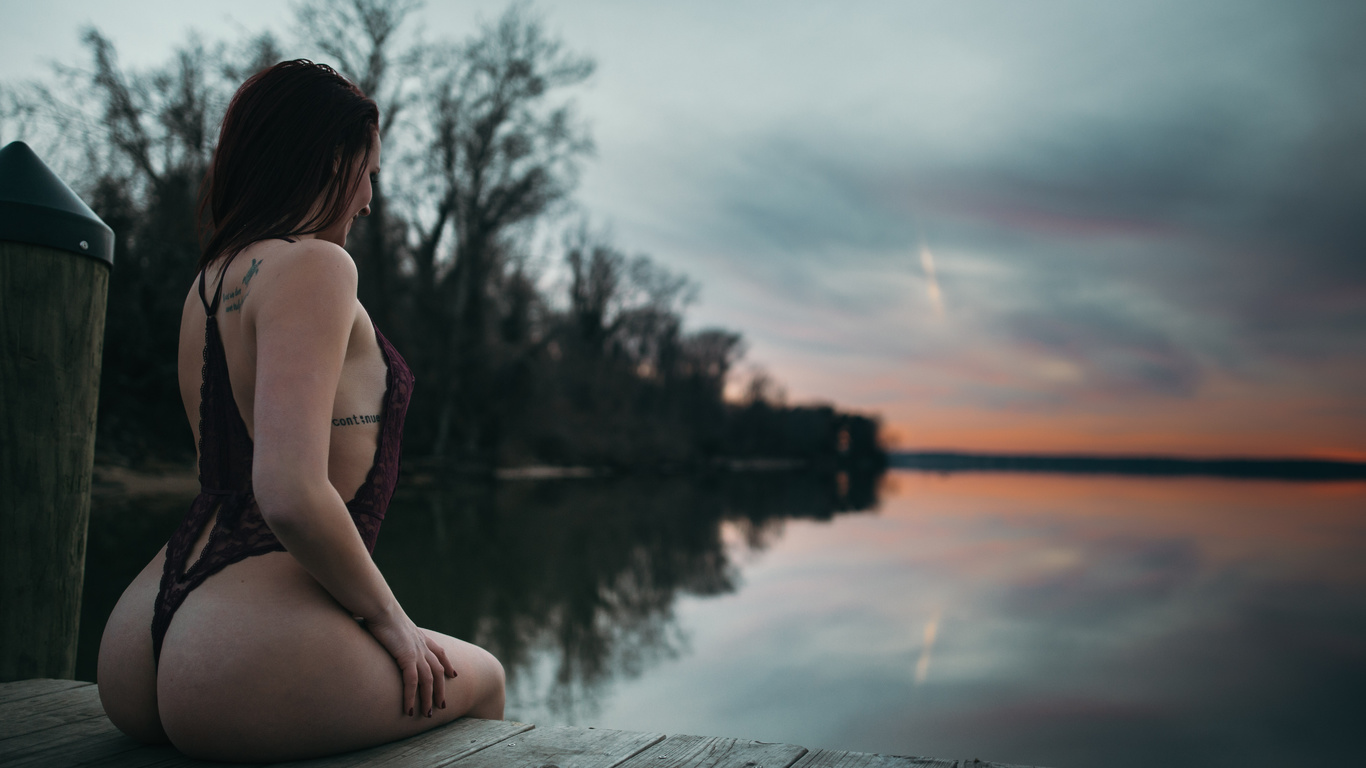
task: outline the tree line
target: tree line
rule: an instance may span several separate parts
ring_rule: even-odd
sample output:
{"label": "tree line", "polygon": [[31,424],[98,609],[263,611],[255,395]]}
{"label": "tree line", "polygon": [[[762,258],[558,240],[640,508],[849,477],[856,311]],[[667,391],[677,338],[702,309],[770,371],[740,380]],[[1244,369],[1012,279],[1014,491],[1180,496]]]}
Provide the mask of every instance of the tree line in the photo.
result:
{"label": "tree line", "polygon": [[[311,0],[295,7],[297,39],[286,42],[269,32],[236,41],[207,41],[193,34],[161,65],[137,71],[121,66],[113,43],[93,27],[82,34],[89,67],[56,65],[51,80],[0,87],[0,139],[25,138],[50,162],[115,232],[96,448],[106,460],[175,459],[191,454],[175,372],[179,318],[199,250],[193,212],[224,110],[236,88],[251,74],[286,58],[305,57],[333,65],[379,103],[386,161],[369,214],[354,226],[347,246],[358,264],[360,301],[408,360],[418,382],[404,436],[407,454],[470,467],[533,463],[693,466],[735,456],[791,457],[831,467],[882,462],[874,420],[824,407],[788,407],[770,378],[755,375],[742,402],[729,402],[724,390],[745,350],[740,334],[724,329],[685,330],[684,317],[698,286],[645,255],[630,255],[577,214],[572,191],[594,144],[572,98],[594,71],[594,62],[551,35],[527,4],[515,4],[462,39],[425,42],[405,31],[417,24],[414,0]],[[555,282],[531,243],[557,231],[550,259]]]}

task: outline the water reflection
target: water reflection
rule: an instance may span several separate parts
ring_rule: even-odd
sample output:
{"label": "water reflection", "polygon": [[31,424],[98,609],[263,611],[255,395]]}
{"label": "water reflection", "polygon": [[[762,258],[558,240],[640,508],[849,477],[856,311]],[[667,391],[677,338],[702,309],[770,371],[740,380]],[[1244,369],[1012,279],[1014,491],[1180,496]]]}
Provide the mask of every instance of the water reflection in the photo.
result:
{"label": "water reflection", "polygon": [[409,483],[394,500],[375,557],[413,620],[488,647],[509,669],[510,712],[532,722],[578,723],[598,715],[602,694],[613,683],[634,679],[650,668],[687,650],[688,637],[672,610],[680,596],[709,597],[735,591],[738,573],[723,536],[723,521],[743,540],[746,550],[760,550],[781,533],[783,521],[793,519],[829,520],[834,513],[869,507],[876,496],[873,478],[793,473],[718,475],[705,479],[674,477],[528,482],[482,486]]}
{"label": "water reflection", "polygon": [[846,516],[824,525],[794,520],[768,550],[741,568],[742,590],[710,600],[682,599],[675,610],[694,640],[691,655],[663,664],[645,681],[621,686],[599,715],[606,726],[653,731],[683,719],[694,732],[899,754],[966,756],[1047,766],[1275,765],[1360,757],[1361,743],[1354,726],[1366,712],[1359,695],[1366,672],[1366,487],[1194,480],[958,475],[949,478],[896,472],[875,515]]}
{"label": "water reflection", "polygon": [[[741,737],[838,749],[985,759],[1047,766],[1270,765],[1359,760],[1366,677],[1366,485],[1049,475],[929,474],[895,471],[883,478],[766,474],[503,483],[485,486],[406,482],[380,537],[376,560],[417,622],[484,644],[510,671],[510,716],[542,724],[579,723],[626,729]],[[164,540],[189,499],[104,499],[93,504],[78,677],[92,678],[98,634],[118,592]]]}
{"label": "water reflection", "polygon": [[[515,682],[531,692],[522,699],[562,721],[575,721],[609,680],[634,677],[656,660],[673,657],[685,647],[686,637],[670,611],[679,594],[707,597],[736,590],[736,570],[723,534],[738,536],[746,551],[759,551],[782,534],[784,520],[827,520],[840,513],[870,508],[876,502],[877,477],[868,475],[756,472],[704,477],[665,477],[497,483],[444,483],[433,477],[407,476],[393,501],[374,556],[407,611],[417,622],[487,646],[503,660]],[[97,487],[92,499],[76,678],[94,681],[99,640],[110,612],[127,584],[161,547],[183,516],[195,492],[182,481],[174,491],[140,490],[129,493],[112,484]]]}

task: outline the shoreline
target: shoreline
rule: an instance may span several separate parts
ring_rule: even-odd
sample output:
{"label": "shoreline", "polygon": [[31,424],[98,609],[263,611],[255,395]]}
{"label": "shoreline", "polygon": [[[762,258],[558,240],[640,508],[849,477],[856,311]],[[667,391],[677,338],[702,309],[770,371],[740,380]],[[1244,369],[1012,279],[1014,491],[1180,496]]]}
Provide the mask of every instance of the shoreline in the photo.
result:
{"label": "shoreline", "polygon": [[[535,464],[492,468],[423,459],[403,462],[401,483],[424,486],[439,482],[443,473],[472,480],[489,480],[511,482],[577,479],[602,479],[640,474],[687,474],[697,469],[739,473],[759,473],[801,471],[811,467],[806,460],[778,458],[727,458],[716,460],[706,468],[668,465],[652,467],[570,466]],[[141,468],[97,461],[92,469],[91,496],[111,495],[136,496],[184,493],[192,496],[200,490],[196,467],[167,463],[157,463]]]}
{"label": "shoreline", "polygon": [[959,472],[1011,472],[1091,475],[1099,474],[1153,477],[1183,477],[1194,476],[1254,480],[1283,480],[1309,482],[1366,480],[1366,462],[1359,462],[1301,457],[1222,457],[1206,458],[1151,455],[1013,454],[936,451],[931,452],[893,451],[888,453],[888,467],[948,474]]}

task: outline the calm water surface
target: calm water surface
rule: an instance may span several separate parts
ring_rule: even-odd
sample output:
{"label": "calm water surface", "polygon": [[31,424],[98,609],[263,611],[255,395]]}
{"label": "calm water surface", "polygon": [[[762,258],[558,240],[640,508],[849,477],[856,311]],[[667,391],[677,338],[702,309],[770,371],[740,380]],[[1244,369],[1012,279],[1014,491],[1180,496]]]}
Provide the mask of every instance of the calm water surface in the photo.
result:
{"label": "calm water surface", "polygon": [[[1361,760],[1366,742],[1357,734],[1366,706],[1366,485],[998,474],[938,475],[893,471],[877,485],[795,475],[504,483],[482,488],[409,483],[400,490],[380,538],[375,558],[415,621],[490,647],[509,668],[509,717],[532,722],[741,737],[837,749],[983,759],[1068,768],[1075,766],[1304,764],[1319,759]],[[79,677],[92,679],[99,632],[122,587],[164,541],[188,499],[103,496],[93,504]]]}

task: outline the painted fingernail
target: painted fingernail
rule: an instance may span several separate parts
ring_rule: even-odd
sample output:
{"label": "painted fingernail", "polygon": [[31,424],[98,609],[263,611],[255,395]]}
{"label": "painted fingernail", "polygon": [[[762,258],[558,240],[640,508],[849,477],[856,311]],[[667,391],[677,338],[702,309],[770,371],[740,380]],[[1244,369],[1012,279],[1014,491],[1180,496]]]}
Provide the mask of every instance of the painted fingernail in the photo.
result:
{"label": "painted fingernail", "polygon": [[433,716],[433,712],[431,708],[430,707],[426,714],[427,717],[430,718]]}
{"label": "painted fingernail", "polygon": [[413,717],[414,713],[414,708],[410,706],[408,710],[408,715]]}
{"label": "painted fingernail", "polygon": [[440,704],[440,708],[444,710],[447,706],[445,701],[443,700]]}

